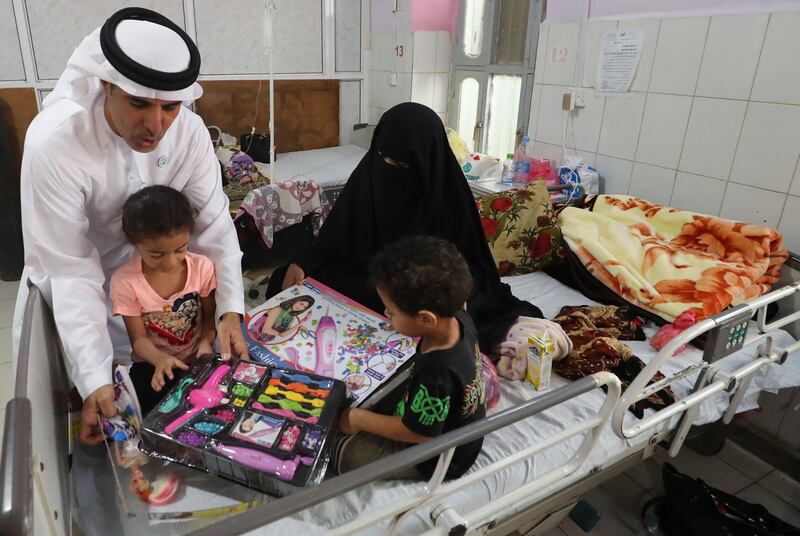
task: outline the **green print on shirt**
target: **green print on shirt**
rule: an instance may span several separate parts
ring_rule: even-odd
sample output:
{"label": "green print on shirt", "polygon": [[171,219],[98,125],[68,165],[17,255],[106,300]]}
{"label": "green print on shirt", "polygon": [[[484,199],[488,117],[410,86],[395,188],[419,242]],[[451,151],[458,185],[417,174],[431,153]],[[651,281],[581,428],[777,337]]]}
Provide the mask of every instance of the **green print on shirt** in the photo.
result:
{"label": "green print on shirt", "polygon": [[450,402],[450,396],[443,398],[437,398],[429,395],[427,388],[421,384],[411,404],[411,410],[415,413],[419,415],[419,422],[427,427],[436,421],[443,422],[446,418],[449,412]]}
{"label": "green print on shirt", "polygon": [[405,414],[405,400],[400,400],[397,405],[396,407],[395,414],[397,416],[403,417]]}

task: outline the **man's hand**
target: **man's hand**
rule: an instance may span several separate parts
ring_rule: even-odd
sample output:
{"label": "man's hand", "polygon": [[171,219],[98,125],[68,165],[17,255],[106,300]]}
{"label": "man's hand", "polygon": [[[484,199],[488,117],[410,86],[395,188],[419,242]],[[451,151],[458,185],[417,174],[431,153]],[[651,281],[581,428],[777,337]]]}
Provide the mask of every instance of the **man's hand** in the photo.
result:
{"label": "man's hand", "polygon": [[299,265],[292,263],[288,266],[282,285],[283,290],[303,281],[305,278],[305,274],[303,269]]}
{"label": "man's hand", "polygon": [[209,338],[204,337],[200,339],[198,346],[196,357],[200,357],[206,355],[214,355],[214,346],[215,334]]}
{"label": "man's hand", "polygon": [[154,364],[155,370],[151,382],[151,386],[156,392],[160,392],[166,383],[164,376],[166,375],[170,380],[174,380],[173,368],[179,368],[183,370],[188,370],[189,366],[179,359],[165,354],[165,355]]}
{"label": "man's hand", "polygon": [[229,312],[223,314],[217,329],[220,345],[221,356],[223,360],[228,360],[233,356],[247,358],[248,354],[242,331],[240,317],[239,313]]}
{"label": "man's hand", "polygon": [[104,438],[103,432],[98,423],[98,417],[101,415],[107,418],[110,418],[116,415],[117,411],[114,405],[114,390],[112,385],[108,384],[100,387],[87,397],[83,402],[81,413],[80,439],[84,444],[91,445],[96,445],[102,442]]}

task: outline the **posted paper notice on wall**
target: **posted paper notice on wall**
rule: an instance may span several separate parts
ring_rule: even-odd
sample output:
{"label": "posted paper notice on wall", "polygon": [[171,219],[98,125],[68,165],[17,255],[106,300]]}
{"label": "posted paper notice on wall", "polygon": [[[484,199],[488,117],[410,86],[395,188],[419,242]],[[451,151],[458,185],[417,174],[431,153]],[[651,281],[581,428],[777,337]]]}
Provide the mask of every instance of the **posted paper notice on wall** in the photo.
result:
{"label": "posted paper notice on wall", "polygon": [[598,65],[596,87],[598,94],[608,96],[621,96],[628,92],[633,78],[637,70],[641,55],[644,37],[644,32],[635,30],[611,31],[604,34],[600,49],[600,57]]}

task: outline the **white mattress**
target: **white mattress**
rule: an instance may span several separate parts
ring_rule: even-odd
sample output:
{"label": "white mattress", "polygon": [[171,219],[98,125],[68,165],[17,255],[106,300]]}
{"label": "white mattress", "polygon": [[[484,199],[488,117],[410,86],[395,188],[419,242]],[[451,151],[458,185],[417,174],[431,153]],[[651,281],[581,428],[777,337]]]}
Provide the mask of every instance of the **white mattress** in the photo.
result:
{"label": "white mattress", "polygon": [[[603,391],[597,389],[535,416],[488,435],[475,466],[483,467],[555,434],[594,415],[604,400]],[[326,533],[326,529],[353,519],[361,512],[375,509],[417,492],[424,484],[392,481],[381,481],[360,488],[250,534],[273,534],[280,530],[304,529],[304,534]],[[513,466],[450,497],[447,503],[462,512],[479,507],[562,464],[575,452],[581,437],[577,437],[538,455],[533,459]],[[539,306],[546,317],[551,318],[565,305],[580,305],[594,303],[541,272],[506,279],[516,295]],[[594,468],[623,453],[634,443],[645,441],[646,437],[634,438],[629,445],[613,433],[609,425],[582,468],[539,494],[544,496],[581,478]],[[800,385],[800,360],[795,356],[782,366],[771,365],[752,382],[740,410],[755,408],[759,389],[771,390]],[[206,490],[196,495],[192,492],[168,508],[193,510],[220,504],[219,498],[210,497],[207,490],[216,487],[207,481],[214,478],[194,473],[199,488]],[[497,411],[533,398],[537,394],[527,382],[501,380],[503,396]],[[697,425],[719,419],[727,406],[727,395],[722,394],[703,404]],[[667,374],[680,370],[701,359],[701,351],[690,347],[661,371]],[[431,526],[427,511],[423,511],[405,522],[399,533],[415,536]],[[734,368],[752,358],[757,351],[751,345],[717,363]],[[647,361],[656,353],[646,341],[628,343],[639,358]],[[690,375],[672,386],[677,398],[687,395],[696,379]],[[128,523],[129,527],[135,526],[134,532],[153,534],[162,532],[165,526],[147,528],[147,522],[139,518]],[[246,500],[250,492],[232,484],[228,484],[219,490],[234,491],[229,503]],[[788,333],[779,332],[774,343],[784,346],[794,341]],[[364,534],[385,534],[385,525],[366,530]],[[565,384],[566,380],[555,376],[551,382],[555,388]],[[167,532],[174,533],[184,532],[177,525],[169,523]],[[649,325],[645,330],[650,337],[656,330]]]}
{"label": "white mattress", "polygon": [[274,167],[278,182],[298,178],[315,180],[321,187],[327,188],[344,185],[355,168],[367,152],[364,148],[354,145],[344,145],[335,147],[278,154]]}

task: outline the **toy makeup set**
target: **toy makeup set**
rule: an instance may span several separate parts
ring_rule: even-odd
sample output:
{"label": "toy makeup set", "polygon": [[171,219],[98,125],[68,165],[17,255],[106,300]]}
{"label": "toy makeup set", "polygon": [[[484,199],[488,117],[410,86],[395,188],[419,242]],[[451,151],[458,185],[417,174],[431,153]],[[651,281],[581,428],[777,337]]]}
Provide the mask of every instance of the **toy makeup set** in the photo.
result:
{"label": "toy makeup set", "polygon": [[368,407],[378,401],[405,379],[410,371],[409,361],[416,350],[416,341],[395,331],[384,317],[311,278],[306,278],[303,282],[288,288],[245,314],[242,325],[243,333],[251,359],[262,364],[293,369],[342,380],[345,384],[350,406]]}
{"label": "toy makeup set", "polygon": [[328,459],[327,447],[339,410],[346,404],[345,386],[343,382],[309,373],[277,368],[239,360],[223,361],[218,357],[209,356],[197,360],[186,374],[144,420],[141,431],[142,441],[140,448],[147,454],[210,472],[272,495],[283,496],[307,485],[318,483],[324,475]]}

